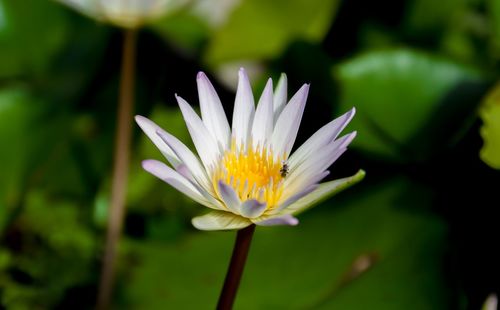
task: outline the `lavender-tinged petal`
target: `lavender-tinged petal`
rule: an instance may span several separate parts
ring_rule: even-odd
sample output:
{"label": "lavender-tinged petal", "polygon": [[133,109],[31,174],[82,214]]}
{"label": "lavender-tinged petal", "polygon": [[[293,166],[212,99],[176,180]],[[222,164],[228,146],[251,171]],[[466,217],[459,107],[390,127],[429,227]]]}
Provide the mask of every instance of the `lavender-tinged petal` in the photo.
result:
{"label": "lavender-tinged petal", "polygon": [[326,146],[312,154],[307,159],[297,166],[290,166],[290,172],[285,181],[284,188],[289,192],[295,192],[297,188],[303,188],[307,184],[311,184],[309,180],[316,177],[331,166],[346,150],[347,145],[353,140],[356,135],[356,132],[352,132],[332,142]]}
{"label": "lavender-tinged petal", "polygon": [[139,126],[160,151],[170,164],[175,168],[181,164],[180,160],[171,149],[168,145],[167,146],[156,133],[159,131],[161,132],[165,132],[164,130],[152,121],[145,117],[138,115],[135,118],[136,122]]}
{"label": "lavender-tinged petal", "polygon": [[175,137],[165,132],[158,131],[157,133],[160,138],[173,150],[176,155],[186,166],[189,170],[191,174],[198,183],[204,188],[208,191],[210,191],[212,187],[205,170],[204,169],[196,156],[180,141]]}
{"label": "lavender-tinged petal", "polygon": [[224,209],[224,208],[220,201],[214,198],[215,192],[214,194],[213,189],[212,187],[208,189],[202,187],[199,183],[193,176],[185,164],[182,164],[177,167],[176,171],[190,181],[193,186],[196,187],[199,192],[203,195],[205,199],[211,203],[213,205],[218,207],[218,209]]}
{"label": "lavender-tinged petal", "polygon": [[262,215],[266,209],[267,205],[254,199],[251,199],[246,201],[242,204],[240,212],[242,216],[249,218],[254,218],[258,217]]}
{"label": "lavender-tinged petal", "polygon": [[289,161],[289,165],[292,167],[296,167],[306,160],[310,156],[315,154],[319,150],[333,141],[339,134],[347,125],[353,117],[355,113],[355,108],[353,108],[343,115],[330,122],[318,130],[291,155]]}
{"label": "lavender-tinged petal", "polygon": [[236,214],[240,214],[241,204],[241,202],[233,188],[222,181],[218,182],[219,193],[224,203],[228,209],[232,212]]}
{"label": "lavender-tinged petal", "polygon": [[285,214],[285,215],[278,216],[267,219],[261,221],[255,222],[256,225],[263,226],[274,226],[283,225],[294,226],[298,224],[299,223],[298,219],[289,214]]}
{"label": "lavender-tinged petal", "polygon": [[218,158],[220,152],[216,142],[205,126],[200,118],[192,108],[185,100],[178,96],[176,97],[180,108],[192,139],[198,154],[202,161],[206,170],[209,171],[209,170]]}
{"label": "lavender-tinged petal", "polygon": [[199,203],[210,208],[219,209],[219,207],[206,199],[203,195],[198,188],[197,188],[188,180],[180,174],[163,163],[159,161],[155,160],[146,160],[142,162],[143,168],[148,172],[167,183],[182,193]]}
{"label": "lavender-tinged petal", "polygon": [[291,196],[282,202],[279,206],[273,213],[278,213],[285,209],[289,206],[294,203],[298,200],[306,196],[318,188],[319,184],[312,184],[303,190]]}

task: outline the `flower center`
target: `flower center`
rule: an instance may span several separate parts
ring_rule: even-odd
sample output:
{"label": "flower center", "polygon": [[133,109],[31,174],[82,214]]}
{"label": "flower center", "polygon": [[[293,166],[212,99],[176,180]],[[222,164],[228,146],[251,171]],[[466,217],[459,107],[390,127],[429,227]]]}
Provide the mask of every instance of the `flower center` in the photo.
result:
{"label": "flower center", "polygon": [[251,199],[255,199],[261,202],[266,202],[268,210],[274,208],[283,191],[283,180],[287,172],[287,168],[282,159],[275,159],[272,149],[257,146],[254,149],[251,145],[247,150],[238,148],[233,141],[230,149],[225,152],[214,173],[212,179],[213,185],[219,197],[217,182],[222,181],[229,185],[234,189],[241,201]]}

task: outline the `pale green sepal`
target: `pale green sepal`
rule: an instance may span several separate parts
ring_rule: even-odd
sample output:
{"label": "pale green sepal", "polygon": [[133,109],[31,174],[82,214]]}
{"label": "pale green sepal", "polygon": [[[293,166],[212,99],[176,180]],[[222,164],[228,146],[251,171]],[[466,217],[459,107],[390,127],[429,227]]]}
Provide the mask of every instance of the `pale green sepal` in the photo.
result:
{"label": "pale green sepal", "polygon": [[230,230],[241,229],[246,227],[252,224],[250,220],[232,213],[223,211],[213,211],[201,216],[199,216],[192,219],[192,223],[194,227],[200,230]]}

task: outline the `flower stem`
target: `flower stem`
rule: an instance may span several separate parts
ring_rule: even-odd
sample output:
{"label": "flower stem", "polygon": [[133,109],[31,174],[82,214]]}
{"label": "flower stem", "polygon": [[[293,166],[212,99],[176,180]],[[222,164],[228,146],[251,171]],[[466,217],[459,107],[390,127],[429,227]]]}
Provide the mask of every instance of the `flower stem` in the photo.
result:
{"label": "flower stem", "polygon": [[111,193],[110,212],[108,218],[108,222],[104,256],[100,283],[97,302],[97,309],[109,309],[114,281],[116,249],[121,233],[125,211],[125,205],[126,189],[129,165],[130,149],[132,126],[133,121],[132,119],[134,95],[135,58],[136,48],[136,40],[137,34],[135,29],[126,29],[124,33],[123,51],[117,120],[114,154],[114,162]]}
{"label": "flower stem", "polygon": [[232,309],[243,271],[248,254],[255,227],[254,223],[251,225],[238,231],[234,248],[222,291],[218,301],[217,310],[228,310]]}

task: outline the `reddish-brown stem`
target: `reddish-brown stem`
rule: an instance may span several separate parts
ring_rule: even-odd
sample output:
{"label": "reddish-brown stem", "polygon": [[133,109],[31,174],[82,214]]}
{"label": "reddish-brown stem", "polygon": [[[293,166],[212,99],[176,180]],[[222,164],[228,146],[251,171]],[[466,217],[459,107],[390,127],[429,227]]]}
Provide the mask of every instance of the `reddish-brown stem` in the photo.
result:
{"label": "reddish-brown stem", "polygon": [[137,32],[133,29],[126,29],[124,33],[123,49],[120,86],[114,154],[114,162],[110,205],[104,256],[100,283],[97,302],[97,309],[109,309],[110,302],[113,288],[115,272],[115,261],[117,245],[120,238],[125,211],[125,205],[126,189],[129,165],[130,149],[132,126],[133,121],[132,119],[134,95],[135,58],[136,48],[136,40]]}
{"label": "reddish-brown stem", "polygon": [[255,227],[254,223],[251,225],[238,231],[234,248],[222,291],[218,301],[217,310],[228,310],[232,309],[236,295],[240,282],[249,250]]}

